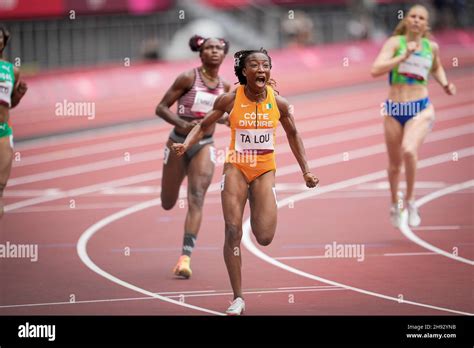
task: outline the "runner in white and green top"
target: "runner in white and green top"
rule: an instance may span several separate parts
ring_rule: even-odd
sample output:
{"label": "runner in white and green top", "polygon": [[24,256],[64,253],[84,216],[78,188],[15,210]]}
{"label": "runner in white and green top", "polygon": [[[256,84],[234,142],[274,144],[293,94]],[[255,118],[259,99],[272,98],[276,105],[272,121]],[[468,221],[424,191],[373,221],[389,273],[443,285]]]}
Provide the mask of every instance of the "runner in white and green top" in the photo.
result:
{"label": "runner in white and green top", "polygon": [[20,74],[19,70],[11,63],[5,60],[3,54],[5,48],[10,38],[9,32],[4,28],[0,26],[0,219],[3,215],[4,211],[3,194],[11,171],[13,155],[13,132],[9,122],[10,109],[18,105],[21,99],[25,94],[27,90],[27,84],[19,79]]}
{"label": "runner in white and green top", "polygon": [[[15,85],[15,80],[14,67],[12,63],[0,59],[0,104],[5,106],[10,109],[11,105],[11,99],[13,88]],[[12,130],[7,122],[0,122],[0,138],[7,136],[12,136]]]}
{"label": "runner in white and green top", "polygon": [[[430,74],[440,84],[448,95],[453,95],[457,92],[454,84],[449,82],[441,62],[439,45],[430,39],[429,14],[427,8],[421,5],[414,5],[407,11],[395,30],[393,35],[386,41],[374,62],[371,71],[372,76],[377,77],[388,73],[390,87],[387,101],[381,104],[381,112],[384,116],[384,131],[389,163],[388,168],[388,178],[390,185],[391,196],[390,217],[393,226],[397,228],[401,226],[406,209],[409,225],[415,227],[420,225],[421,219],[414,197],[414,193],[418,154],[419,148],[432,128],[435,118],[434,108],[429,98],[428,91],[428,78]],[[402,164],[405,168],[406,184],[406,195],[398,191]]]}

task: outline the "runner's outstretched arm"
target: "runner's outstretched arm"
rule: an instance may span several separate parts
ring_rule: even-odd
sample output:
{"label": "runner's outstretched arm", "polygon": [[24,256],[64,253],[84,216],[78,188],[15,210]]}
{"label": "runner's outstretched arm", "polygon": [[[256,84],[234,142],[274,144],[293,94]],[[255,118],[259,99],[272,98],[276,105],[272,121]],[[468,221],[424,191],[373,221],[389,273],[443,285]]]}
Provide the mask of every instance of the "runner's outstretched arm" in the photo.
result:
{"label": "runner's outstretched arm", "polygon": [[22,81],[20,81],[20,73],[19,69],[15,67],[14,69],[15,79],[17,82],[14,87],[12,96],[11,101],[11,108],[13,108],[17,106],[26,93],[28,88],[26,82]]}
{"label": "runner's outstretched arm", "polygon": [[289,144],[292,151],[302,171],[307,186],[311,188],[316,186],[318,184],[319,180],[315,175],[311,173],[306,158],[303,142],[296,128],[295,123],[288,101],[282,97],[278,96],[277,98],[277,102],[280,112],[280,121],[286,133]]}
{"label": "runner's outstretched arm", "polygon": [[440,58],[439,48],[438,44],[433,42],[432,44],[434,56],[433,65],[431,71],[432,75],[436,80],[443,88],[448,95],[456,95],[456,88],[454,84],[449,82],[448,80]]}
{"label": "runner's outstretched arm", "polygon": [[213,109],[207,114],[201,122],[194,126],[190,133],[187,136],[184,143],[174,143],[171,148],[175,151],[178,156],[182,156],[186,151],[200,140],[204,135],[208,128],[220,119],[226,111],[226,108],[229,102],[229,94],[225,93],[217,97],[215,101]]}

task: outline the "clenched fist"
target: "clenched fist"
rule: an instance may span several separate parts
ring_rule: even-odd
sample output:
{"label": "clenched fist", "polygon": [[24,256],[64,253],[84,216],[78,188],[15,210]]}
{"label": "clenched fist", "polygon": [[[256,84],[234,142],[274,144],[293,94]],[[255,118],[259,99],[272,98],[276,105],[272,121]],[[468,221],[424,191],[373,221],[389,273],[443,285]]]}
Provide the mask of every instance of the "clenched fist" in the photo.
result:
{"label": "clenched fist", "polygon": [[310,188],[313,188],[317,186],[319,182],[319,180],[315,175],[310,172],[308,172],[304,174],[304,179],[306,183],[306,186]]}
{"label": "clenched fist", "polygon": [[183,156],[184,154],[187,150],[187,146],[182,143],[173,143],[171,146],[172,149],[176,154],[179,157]]}

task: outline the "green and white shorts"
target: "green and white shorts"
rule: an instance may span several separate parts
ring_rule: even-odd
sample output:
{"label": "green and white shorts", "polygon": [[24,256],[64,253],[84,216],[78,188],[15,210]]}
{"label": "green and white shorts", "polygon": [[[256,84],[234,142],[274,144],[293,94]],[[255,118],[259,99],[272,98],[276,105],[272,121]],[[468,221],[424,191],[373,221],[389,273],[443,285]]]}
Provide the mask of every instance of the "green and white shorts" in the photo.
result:
{"label": "green and white shorts", "polygon": [[10,145],[13,149],[13,132],[12,128],[7,124],[9,123],[0,123],[0,138],[5,137],[9,137],[10,143]]}

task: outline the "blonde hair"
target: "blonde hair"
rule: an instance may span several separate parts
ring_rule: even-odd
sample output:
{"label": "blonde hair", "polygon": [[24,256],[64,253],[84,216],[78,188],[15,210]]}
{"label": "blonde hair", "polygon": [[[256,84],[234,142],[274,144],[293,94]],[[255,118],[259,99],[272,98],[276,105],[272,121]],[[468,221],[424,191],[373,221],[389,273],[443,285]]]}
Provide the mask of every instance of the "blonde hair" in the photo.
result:
{"label": "blonde hair", "polygon": [[[407,31],[406,19],[406,15],[398,24],[393,32],[393,36],[401,35],[405,35]],[[408,12],[408,13],[417,7],[420,7],[426,10],[426,11],[429,15],[428,9],[425,6],[418,4],[411,6]],[[431,38],[432,37],[430,27],[428,26],[426,31],[423,33],[423,37],[427,38]],[[429,18],[427,18],[428,22]]]}

